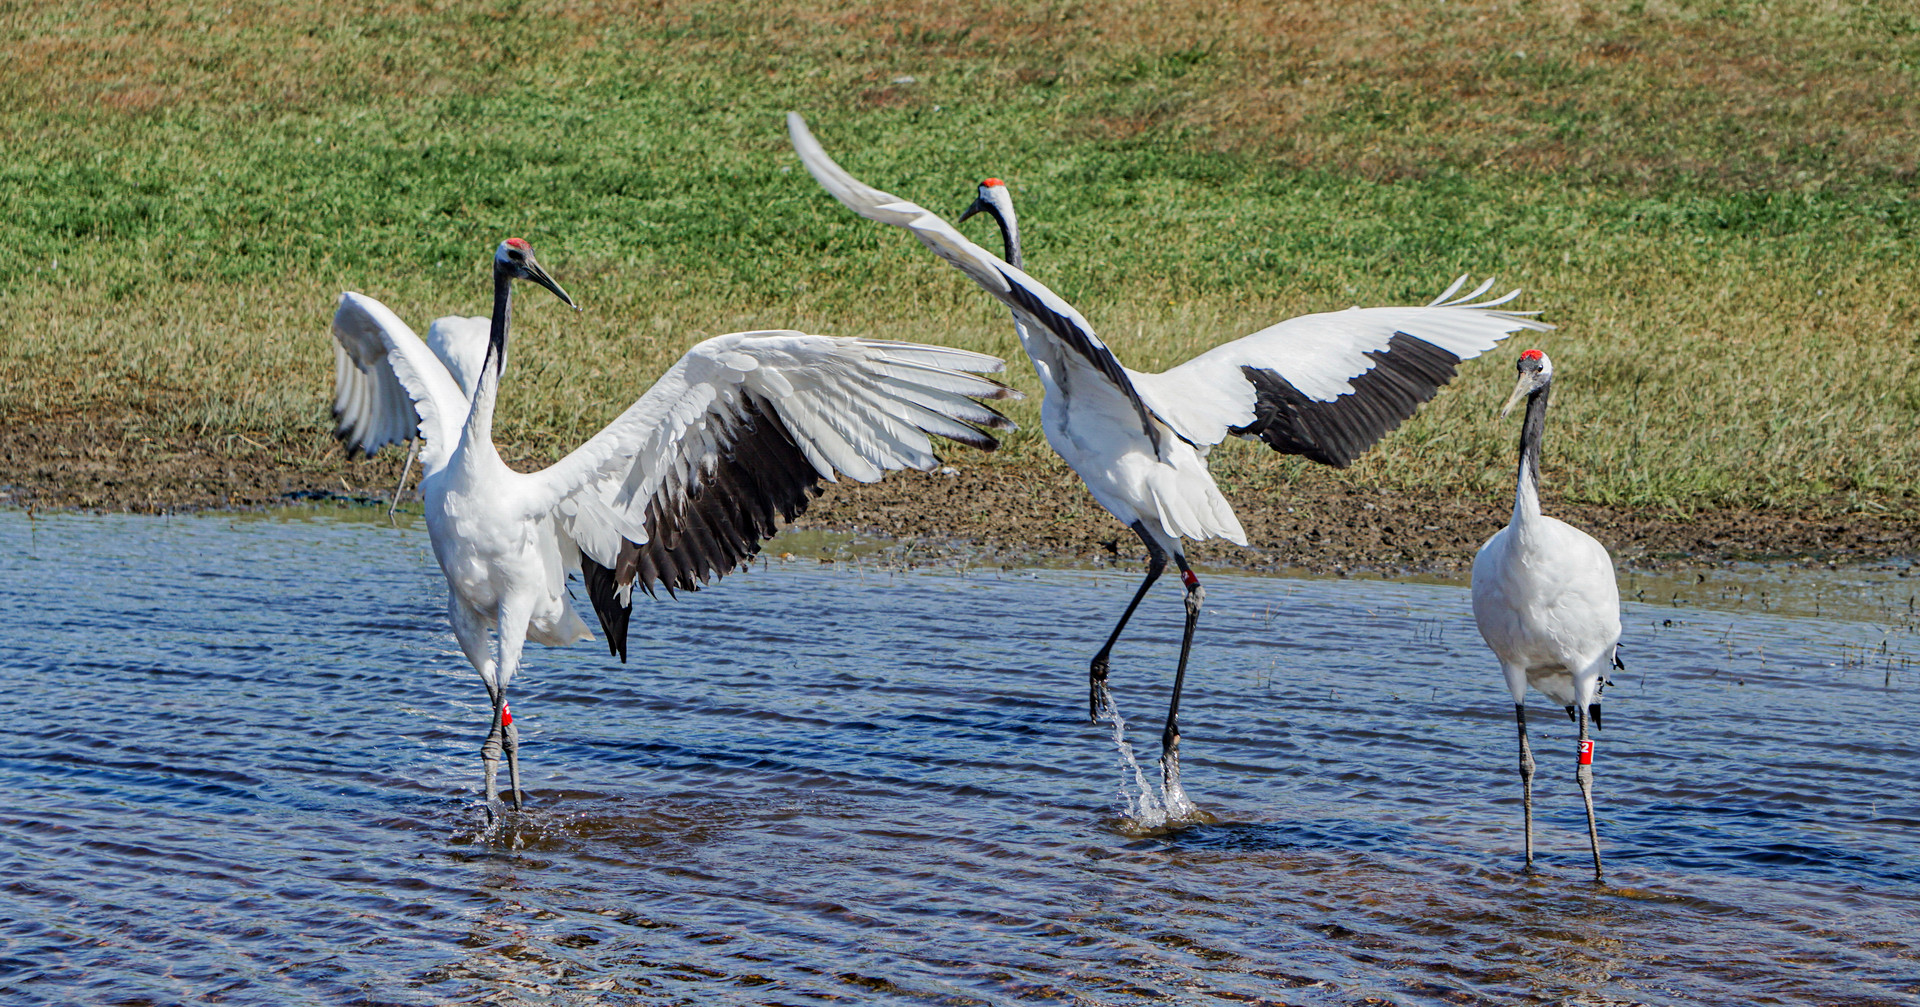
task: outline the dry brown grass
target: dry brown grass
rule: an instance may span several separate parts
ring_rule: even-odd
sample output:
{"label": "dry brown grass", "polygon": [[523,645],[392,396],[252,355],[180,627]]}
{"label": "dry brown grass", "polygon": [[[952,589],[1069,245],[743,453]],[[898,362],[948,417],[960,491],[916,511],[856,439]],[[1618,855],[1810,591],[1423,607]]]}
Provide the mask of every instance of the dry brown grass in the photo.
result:
{"label": "dry brown grass", "polygon": [[890,85],[902,66],[965,76],[965,88],[986,97],[1042,83],[1079,95],[1090,107],[1074,123],[1085,138],[1121,141],[1174,131],[1191,144],[1270,155],[1293,167],[1328,169],[1376,179],[1417,178],[1443,167],[1489,167],[1647,183],[1681,175],[1737,185],[1846,186],[1854,177],[1913,179],[1920,104],[1911,99],[1920,47],[1920,15],[1894,4],[1408,2],[1170,3],[1153,0],[969,4],[898,0],[881,3],[502,3],[471,5],[420,3],[112,3],[14,7],[7,16],[8,100],[64,115],[139,115],[203,106],[258,115],[316,110],[347,95],[416,99],[501,86],[527,72],[575,82],[652,64],[677,74],[705,59],[754,64],[771,80],[792,60],[812,61],[872,109],[927,103],[927,93]]}

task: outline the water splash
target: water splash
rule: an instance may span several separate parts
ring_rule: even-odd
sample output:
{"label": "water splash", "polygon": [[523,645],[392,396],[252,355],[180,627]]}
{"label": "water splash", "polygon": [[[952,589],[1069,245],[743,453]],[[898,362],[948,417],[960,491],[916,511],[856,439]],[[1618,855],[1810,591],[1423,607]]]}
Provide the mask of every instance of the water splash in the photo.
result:
{"label": "water splash", "polygon": [[1166,820],[1172,824],[1209,820],[1186,795],[1181,785],[1179,761],[1177,750],[1162,759],[1162,791],[1161,804],[1165,810]]}
{"label": "water splash", "polygon": [[1112,728],[1115,747],[1120,759],[1123,776],[1118,792],[1123,812],[1123,829],[1130,832],[1155,833],[1193,823],[1215,821],[1212,816],[1198,808],[1186,794],[1180,782],[1180,769],[1177,753],[1160,761],[1161,779],[1157,796],[1136,756],[1126,731],[1127,723],[1114,704],[1111,694],[1103,685],[1099,698],[1102,717]]}
{"label": "water splash", "polygon": [[1122,803],[1125,826],[1130,830],[1149,831],[1163,828],[1169,819],[1166,807],[1155,794],[1136,758],[1126,732],[1127,725],[1106,687],[1102,683],[1099,706],[1105,720],[1112,726],[1114,742],[1122,764],[1123,777],[1117,794]]}

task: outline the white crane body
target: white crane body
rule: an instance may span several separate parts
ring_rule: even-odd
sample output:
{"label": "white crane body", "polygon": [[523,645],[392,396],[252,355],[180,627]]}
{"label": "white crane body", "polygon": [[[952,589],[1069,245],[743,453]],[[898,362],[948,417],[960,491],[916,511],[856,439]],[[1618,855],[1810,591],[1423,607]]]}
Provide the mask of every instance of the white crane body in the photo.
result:
{"label": "white crane body", "polygon": [[1595,704],[1621,633],[1618,590],[1609,554],[1595,538],[1563,521],[1537,512],[1498,531],[1477,553],[1472,574],[1475,619],[1482,636],[1497,656],[1514,701],[1522,704],[1529,684],[1560,707],[1586,708]]}

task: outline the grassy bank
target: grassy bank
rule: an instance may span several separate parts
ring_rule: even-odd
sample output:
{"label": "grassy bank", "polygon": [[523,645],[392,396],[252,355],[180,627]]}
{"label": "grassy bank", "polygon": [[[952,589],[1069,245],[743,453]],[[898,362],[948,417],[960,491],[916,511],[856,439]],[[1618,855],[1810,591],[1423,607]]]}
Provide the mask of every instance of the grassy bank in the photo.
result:
{"label": "grassy bank", "polygon": [[[780,113],[803,109],[830,150],[868,182],[957,214],[983,175],[1007,178],[1020,204],[1032,272],[1078,304],[1132,366],[1153,369],[1287,315],[1359,304],[1425,302],[1458,273],[1497,274],[1561,329],[1539,337],[1562,377],[1550,443],[1553,489],[1578,502],[1684,509],[1739,507],[1913,512],[1920,461],[1920,273],[1916,272],[1915,135],[1920,133],[1920,22],[1904,4],[1297,4],[1275,14],[1256,4],[1014,3],[969,8],[929,1],[821,6],[716,3],[634,7],[591,3],[0,5],[9,64],[1,81],[0,239],[15,255],[0,295],[0,416],[97,419],[104,437],[251,441],[306,460],[328,452],[329,314],[340,289],[371,292],[413,322],[487,310],[486,257],[499,237],[524,234],[589,311],[579,317],[542,304],[519,313],[515,376],[495,435],[551,452],[591,434],[695,338],[755,326],[950,342],[1014,357],[1013,384],[1037,392],[1001,310],[901,233],[853,218],[816,188],[786,149]],[[1216,470],[1245,489],[1316,477],[1364,486],[1488,494],[1507,484],[1513,429],[1491,415],[1511,384],[1508,352],[1469,366],[1458,383],[1354,469],[1333,477],[1246,447],[1226,450]],[[1004,465],[1045,453],[1030,399]]]}

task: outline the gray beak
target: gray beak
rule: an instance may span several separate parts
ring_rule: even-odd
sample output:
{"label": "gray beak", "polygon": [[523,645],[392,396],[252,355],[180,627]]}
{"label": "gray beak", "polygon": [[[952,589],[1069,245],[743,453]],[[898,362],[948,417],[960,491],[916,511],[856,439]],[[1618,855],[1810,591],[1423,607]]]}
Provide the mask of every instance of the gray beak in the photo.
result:
{"label": "gray beak", "polygon": [[579,306],[550,276],[541,265],[529,258],[524,265],[528,278],[549,290],[565,303],[577,311],[582,310]]}
{"label": "gray beak", "polygon": [[1504,418],[1532,391],[1532,374],[1522,374],[1519,378],[1513,393],[1502,408],[1499,415]]}
{"label": "gray beak", "polygon": [[983,197],[977,197],[975,201],[958,217],[956,223],[963,222],[973,215],[980,212],[991,212],[992,207]]}

